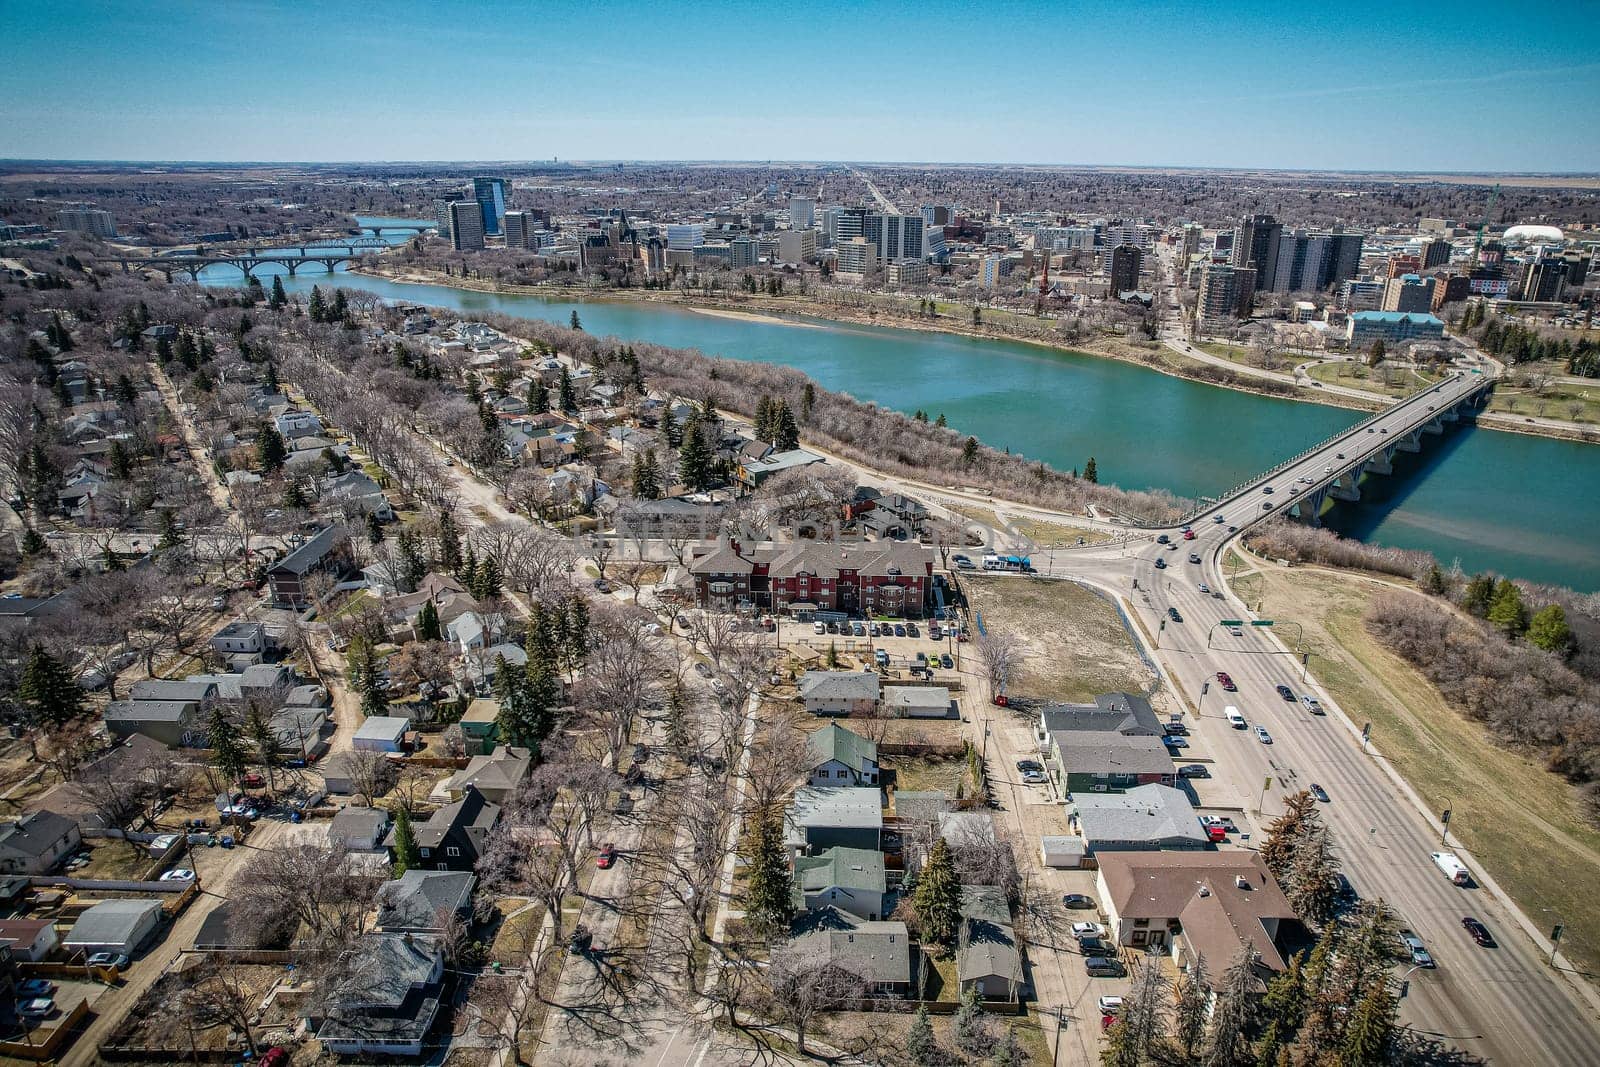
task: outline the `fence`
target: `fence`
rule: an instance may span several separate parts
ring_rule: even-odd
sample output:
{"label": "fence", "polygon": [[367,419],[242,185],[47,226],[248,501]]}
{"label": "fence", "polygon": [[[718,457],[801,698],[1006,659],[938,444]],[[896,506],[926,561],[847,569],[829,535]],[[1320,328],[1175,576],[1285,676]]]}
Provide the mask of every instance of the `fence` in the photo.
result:
{"label": "fence", "polygon": [[79,1026],[89,1014],[89,1007],[86,1000],[80,1000],[76,1006],[59,1020],[41,1040],[34,1040],[32,1034],[28,1034],[28,1039],[21,1041],[12,1040],[0,1041],[0,1055],[38,1062],[53,1060],[68,1037],[76,1033]]}

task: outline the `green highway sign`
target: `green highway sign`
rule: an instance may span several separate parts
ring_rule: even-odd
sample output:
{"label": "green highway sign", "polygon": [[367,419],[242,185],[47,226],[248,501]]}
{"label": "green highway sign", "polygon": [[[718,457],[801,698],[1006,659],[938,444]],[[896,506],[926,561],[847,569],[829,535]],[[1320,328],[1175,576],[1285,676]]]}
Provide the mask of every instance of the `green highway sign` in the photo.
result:
{"label": "green highway sign", "polygon": [[1236,619],[1223,619],[1219,621],[1219,625],[1226,626],[1238,626],[1242,625],[1242,620]]}
{"label": "green highway sign", "polygon": [[1274,620],[1267,619],[1269,620],[1253,620],[1251,623],[1252,626],[1263,627],[1270,627],[1274,625]]}

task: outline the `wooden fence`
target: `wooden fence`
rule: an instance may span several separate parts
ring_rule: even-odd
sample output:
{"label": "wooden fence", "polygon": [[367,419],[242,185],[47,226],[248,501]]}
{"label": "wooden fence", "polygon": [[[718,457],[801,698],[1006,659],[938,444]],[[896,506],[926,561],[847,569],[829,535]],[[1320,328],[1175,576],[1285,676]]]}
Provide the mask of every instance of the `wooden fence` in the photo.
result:
{"label": "wooden fence", "polygon": [[80,1000],[76,1006],[59,1020],[41,1037],[35,1036],[48,1028],[41,1027],[29,1034],[25,1040],[12,1040],[0,1041],[0,1056],[11,1057],[37,1062],[53,1060],[69,1037],[74,1034],[89,1013],[89,1006],[86,1000]]}

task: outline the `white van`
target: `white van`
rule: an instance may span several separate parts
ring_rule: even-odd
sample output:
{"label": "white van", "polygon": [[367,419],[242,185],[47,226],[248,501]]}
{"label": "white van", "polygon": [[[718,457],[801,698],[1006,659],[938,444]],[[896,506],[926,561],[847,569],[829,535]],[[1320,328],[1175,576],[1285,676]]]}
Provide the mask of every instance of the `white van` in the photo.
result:
{"label": "white van", "polygon": [[1472,883],[1470,873],[1464,864],[1452,853],[1434,852],[1430,854],[1435,864],[1451,881],[1455,886],[1466,886]]}
{"label": "white van", "polygon": [[1242,715],[1236,707],[1230,705],[1225,708],[1225,716],[1230,726],[1236,729],[1245,729],[1247,725],[1246,721]]}

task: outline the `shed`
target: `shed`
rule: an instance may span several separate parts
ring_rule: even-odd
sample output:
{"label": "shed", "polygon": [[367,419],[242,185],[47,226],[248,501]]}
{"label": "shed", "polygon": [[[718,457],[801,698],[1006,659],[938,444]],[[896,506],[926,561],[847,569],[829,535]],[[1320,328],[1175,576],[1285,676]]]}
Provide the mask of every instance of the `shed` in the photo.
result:
{"label": "shed", "polygon": [[353,738],[352,747],[358,750],[382,752],[402,752],[404,736],[410,726],[410,718],[399,716],[370,716],[360,726]]}
{"label": "shed", "polygon": [[953,707],[949,690],[945,687],[933,686],[890,686],[885,689],[882,702],[885,715],[891,717],[946,718],[952,717]]}
{"label": "shed", "polygon": [[152,899],[117,899],[103,901],[92,906],[82,913],[62,943],[70,953],[92,954],[102,952],[130,955],[154,932],[161,918],[161,903]]}

